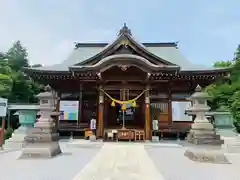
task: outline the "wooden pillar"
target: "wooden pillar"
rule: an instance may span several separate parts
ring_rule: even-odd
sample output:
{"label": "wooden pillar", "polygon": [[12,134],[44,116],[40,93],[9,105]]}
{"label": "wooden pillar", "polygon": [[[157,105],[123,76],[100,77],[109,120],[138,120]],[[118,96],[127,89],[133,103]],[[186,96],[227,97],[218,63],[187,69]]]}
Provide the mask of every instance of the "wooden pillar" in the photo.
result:
{"label": "wooden pillar", "polygon": [[99,90],[99,96],[98,100],[99,98],[98,107],[98,115],[97,119],[98,117],[97,122],[98,125],[97,130],[97,137],[103,137],[103,120],[104,104],[104,96],[103,92]]}
{"label": "wooden pillar", "polygon": [[83,84],[80,84],[79,99],[79,104],[78,119],[78,124],[80,124],[82,120],[83,111],[82,107],[83,101],[83,95],[82,90],[83,92],[82,85]]}
{"label": "wooden pillar", "polygon": [[172,124],[172,94],[171,83],[169,84],[168,93],[168,123],[171,124]]}
{"label": "wooden pillar", "polygon": [[149,86],[146,87],[147,91],[145,93],[145,139],[147,140],[151,140],[151,124],[150,109],[150,97]]}

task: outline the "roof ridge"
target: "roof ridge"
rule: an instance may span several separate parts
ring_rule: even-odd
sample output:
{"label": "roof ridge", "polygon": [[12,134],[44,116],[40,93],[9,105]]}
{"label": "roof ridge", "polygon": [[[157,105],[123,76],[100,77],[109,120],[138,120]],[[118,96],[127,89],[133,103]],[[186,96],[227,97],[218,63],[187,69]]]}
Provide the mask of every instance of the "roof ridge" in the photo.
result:
{"label": "roof ridge", "polygon": [[[145,43],[140,43],[143,45],[147,47],[176,47],[178,46],[177,42],[143,42]],[[75,47],[76,49],[82,47],[104,47],[110,44],[112,42],[107,43],[109,42],[89,42],[83,43],[79,42],[81,43],[75,43]]]}

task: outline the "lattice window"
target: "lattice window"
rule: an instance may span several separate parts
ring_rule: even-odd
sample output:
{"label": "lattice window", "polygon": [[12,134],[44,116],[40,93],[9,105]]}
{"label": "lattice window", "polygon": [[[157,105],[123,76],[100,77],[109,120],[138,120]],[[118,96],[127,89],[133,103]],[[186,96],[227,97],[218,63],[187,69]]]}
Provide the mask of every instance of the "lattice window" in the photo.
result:
{"label": "lattice window", "polygon": [[151,108],[157,109],[162,113],[168,113],[168,103],[164,102],[159,102],[161,103],[151,103]]}

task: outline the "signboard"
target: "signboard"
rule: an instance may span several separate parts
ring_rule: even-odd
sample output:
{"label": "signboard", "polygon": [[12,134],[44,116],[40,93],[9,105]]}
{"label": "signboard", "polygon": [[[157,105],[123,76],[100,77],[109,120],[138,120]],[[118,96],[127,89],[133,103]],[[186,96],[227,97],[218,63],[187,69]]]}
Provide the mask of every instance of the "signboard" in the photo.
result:
{"label": "signboard", "polygon": [[78,120],[79,105],[79,101],[60,101],[60,114],[61,112],[59,120],[65,120],[74,121]]}
{"label": "signboard", "polygon": [[175,121],[187,121],[191,122],[192,121],[192,117],[187,115],[185,112],[187,108],[188,109],[191,105],[191,102],[189,101],[172,101],[172,120]]}
{"label": "signboard", "polygon": [[7,108],[8,100],[4,98],[0,98],[0,117],[5,117],[7,113]]}

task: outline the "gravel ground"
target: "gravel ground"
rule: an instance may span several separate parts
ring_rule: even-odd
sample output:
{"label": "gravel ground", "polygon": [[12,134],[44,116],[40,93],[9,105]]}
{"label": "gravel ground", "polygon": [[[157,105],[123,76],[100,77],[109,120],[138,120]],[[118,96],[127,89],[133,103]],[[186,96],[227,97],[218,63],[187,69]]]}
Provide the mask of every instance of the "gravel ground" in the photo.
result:
{"label": "gravel ground", "polygon": [[240,162],[240,155],[227,155],[227,157],[232,164],[219,164],[201,163],[197,163],[190,160],[184,156],[185,149],[180,147],[155,147],[153,148],[149,147],[145,147],[149,155],[158,169],[163,175],[166,180],[240,180],[239,170]]}
{"label": "gravel ground", "polygon": [[34,159],[17,160],[21,152],[17,151],[5,153],[0,153],[0,180],[17,180],[15,179],[24,180],[69,180],[73,179],[78,172],[82,170],[85,165],[89,163],[92,158],[96,155],[100,148],[66,148],[64,142],[61,142],[61,147],[63,154],[52,159],[44,160],[32,160]]}

